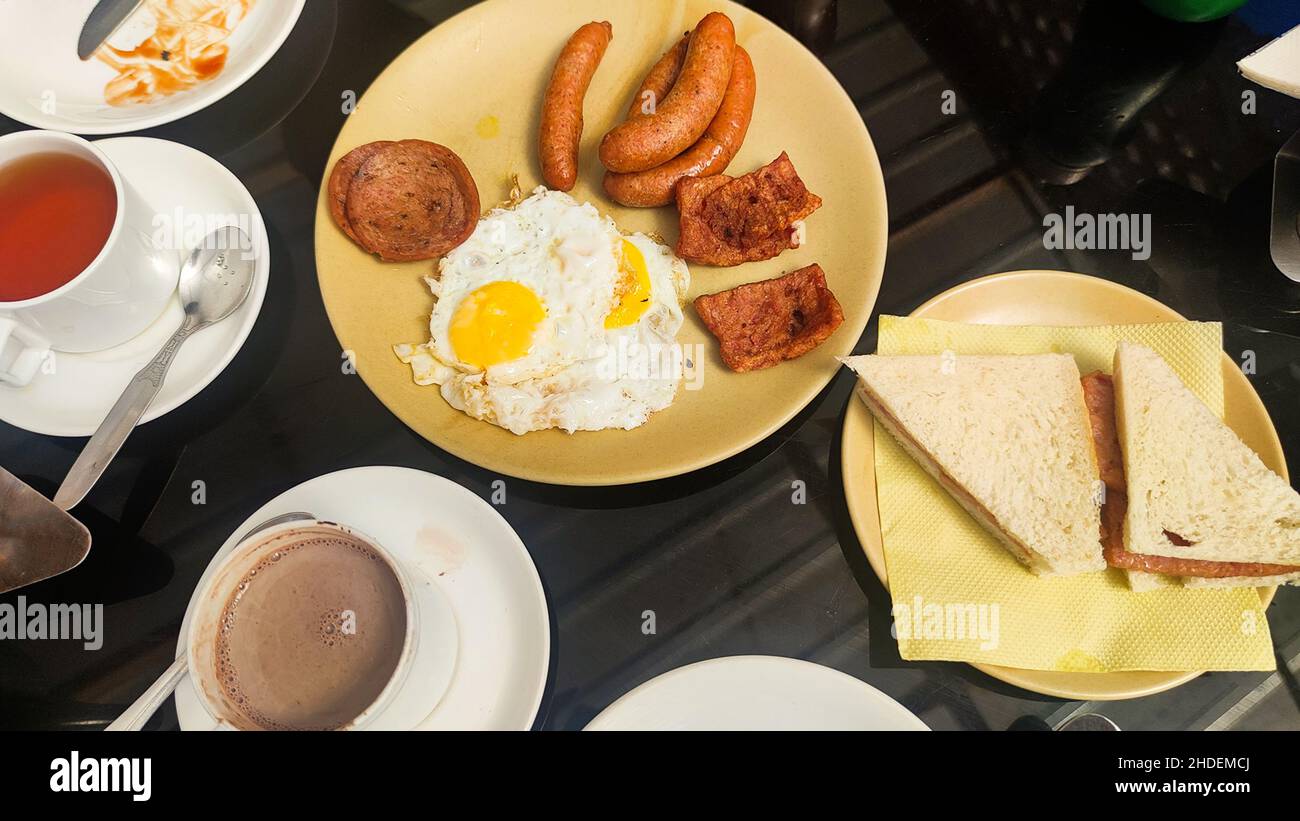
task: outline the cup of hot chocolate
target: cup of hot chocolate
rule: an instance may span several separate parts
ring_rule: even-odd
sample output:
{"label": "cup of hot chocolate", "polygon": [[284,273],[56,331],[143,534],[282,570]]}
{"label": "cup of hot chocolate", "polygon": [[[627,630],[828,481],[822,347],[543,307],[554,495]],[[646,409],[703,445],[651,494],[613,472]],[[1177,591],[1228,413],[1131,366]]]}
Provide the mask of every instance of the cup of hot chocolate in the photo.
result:
{"label": "cup of hot chocolate", "polygon": [[244,537],[216,568],[198,595],[188,638],[189,670],[202,704],[221,729],[314,730],[363,729],[389,706],[410,672],[420,631],[411,585],[397,560],[373,539],[347,526],[313,519],[303,519],[272,525]]}

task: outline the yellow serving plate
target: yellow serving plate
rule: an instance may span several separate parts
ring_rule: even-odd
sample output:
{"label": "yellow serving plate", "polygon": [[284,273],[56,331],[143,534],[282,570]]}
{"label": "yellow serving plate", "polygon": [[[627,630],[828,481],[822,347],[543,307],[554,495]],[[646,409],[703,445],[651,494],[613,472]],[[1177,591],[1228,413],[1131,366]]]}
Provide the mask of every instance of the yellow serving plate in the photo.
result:
{"label": "yellow serving plate", "polygon": [[434,445],[492,472],[563,485],[613,485],[658,479],[705,467],[740,452],[778,430],[808,404],[839,370],[834,357],[850,353],[865,327],[879,288],[887,244],[886,197],[879,161],[857,109],[837,81],[815,56],[771,22],[733,2],[568,0],[540,4],[526,0],[492,0],[473,7],[433,29],[394,60],[361,99],[338,136],[328,167],[349,149],[378,139],[422,138],[449,146],[463,158],[477,181],[485,210],[507,198],[513,174],[526,191],[541,183],[536,144],[540,102],[556,56],[575,28],[591,20],[610,20],[615,34],[587,95],[578,184],[572,194],[611,215],[623,230],[655,233],[676,242],[676,209],[622,209],[604,196],[596,147],[605,131],[622,118],[642,77],[663,52],[710,10],[728,13],[757,70],[755,115],[743,148],[728,170],[733,174],[749,172],[787,151],[809,188],[823,198],[824,206],[807,221],[807,244],[772,260],[722,269],[693,265],[689,298],[769,278],[817,261],[826,271],[829,285],[843,306],[846,321],[826,343],[802,358],[759,372],[735,374],[723,366],[715,343],[690,306],[678,341],[702,351],[700,390],[680,389],[675,403],[633,431],[511,433],[452,410],[434,388],[414,385],[410,370],[392,354],[392,344],[426,342],[432,299],[421,278],[435,271],[435,262],[386,264],[352,244],[330,219],[323,191],[318,204],[315,247],[320,288],[334,331],[367,386],[396,416]]}
{"label": "yellow serving plate", "polygon": [[[1119,284],[1086,275],[1056,271],[1019,271],[989,276],[967,282],[934,297],[910,314],[915,317],[975,324],[1006,325],[1104,325],[1178,321],[1186,319],[1154,299]],[[888,583],[879,520],[874,464],[874,435],[871,415],[860,400],[852,396],[846,413],[841,444],[842,474],[849,516],[869,563],[887,589]],[[1083,673],[1027,670],[976,663],[976,668],[995,678],[1030,691],[1073,700],[1115,700],[1149,695],[1170,689],[1199,676],[1200,672],[1137,672]],[[1269,468],[1285,478],[1289,477],[1280,442],[1262,401],[1234,361],[1223,355],[1225,422],[1255,451]],[[1258,590],[1266,607],[1277,588],[1264,586]]]}

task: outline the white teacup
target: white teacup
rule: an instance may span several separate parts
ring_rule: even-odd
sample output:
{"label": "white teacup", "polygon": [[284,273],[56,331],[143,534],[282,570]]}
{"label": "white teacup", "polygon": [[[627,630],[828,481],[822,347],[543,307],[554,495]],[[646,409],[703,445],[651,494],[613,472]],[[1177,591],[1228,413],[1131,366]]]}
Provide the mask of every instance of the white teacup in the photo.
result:
{"label": "white teacup", "polygon": [[307,514],[288,514],[245,535],[215,569],[196,597],[187,639],[188,671],[203,707],[217,724],[217,729],[257,729],[257,725],[231,701],[221,686],[217,671],[216,642],[224,608],[246,573],[278,549],[302,538],[303,533],[341,534],[362,542],[384,561],[397,580],[405,602],[406,626],[403,646],[391,677],[374,701],[353,719],[338,729],[348,730],[365,729],[393,702],[411,673],[420,633],[419,612],[415,602],[411,583],[398,561],[374,539],[346,526],[318,520]]}
{"label": "white teacup", "polygon": [[162,247],[153,240],[155,213],[101,150],[81,137],[52,131],[23,131],[0,136],[0,167],[28,155],[60,152],[77,155],[101,167],[110,178],[116,193],[116,211],[111,231],[101,251],[85,269],[61,287],[32,298],[14,302],[0,302],[0,382],[21,386],[29,382],[36,372],[30,363],[43,361],[49,350],[77,353],[100,351],[113,347],[138,335],[161,315],[178,283],[180,258],[178,249]]}

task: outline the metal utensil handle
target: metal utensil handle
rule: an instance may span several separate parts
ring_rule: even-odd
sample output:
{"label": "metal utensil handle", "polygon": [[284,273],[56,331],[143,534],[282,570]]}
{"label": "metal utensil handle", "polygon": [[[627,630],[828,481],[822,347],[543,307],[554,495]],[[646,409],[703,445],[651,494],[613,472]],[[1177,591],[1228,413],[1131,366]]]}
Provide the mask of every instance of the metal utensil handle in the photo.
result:
{"label": "metal utensil handle", "polygon": [[69,510],[81,501],[99,478],[157,395],[176,353],[197,327],[189,318],[173,335],[149,364],[136,374],[78,457],[54,498],[54,503],[63,510]]}
{"label": "metal utensil handle", "polygon": [[153,685],[149,688],[114,721],[105,727],[105,731],[136,731],[141,729],[148,720],[175,689],[188,670],[187,654],[181,654]]}
{"label": "metal utensil handle", "polygon": [[295,511],[276,516],[252,527],[238,536],[234,544],[238,546],[246,542],[255,535],[270,528],[293,521],[313,521],[317,519],[313,514],[307,512]]}

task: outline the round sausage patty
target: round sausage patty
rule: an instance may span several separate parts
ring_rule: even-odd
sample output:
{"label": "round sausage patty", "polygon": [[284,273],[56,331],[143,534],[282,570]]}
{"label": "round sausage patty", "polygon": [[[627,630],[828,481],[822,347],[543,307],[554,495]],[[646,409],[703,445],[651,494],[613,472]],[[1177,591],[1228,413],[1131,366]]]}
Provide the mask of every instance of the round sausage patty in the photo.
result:
{"label": "round sausage patty", "polygon": [[479,217],[480,203],[476,185],[468,169],[454,152],[443,146],[423,140],[404,140],[378,150],[363,162],[353,177],[346,196],[346,218],[359,244],[388,261],[408,261],[429,259],[442,256],[465,241],[475,228]]}
{"label": "round sausage patty", "polygon": [[388,146],[394,145],[393,141],[377,141],[354,148],[336,162],[328,183],[328,196],[331,213],[336,223],[355,243],[357,238],[348,220],[346,210],[346,200],[353,178],[363,163],[379,151]]}

